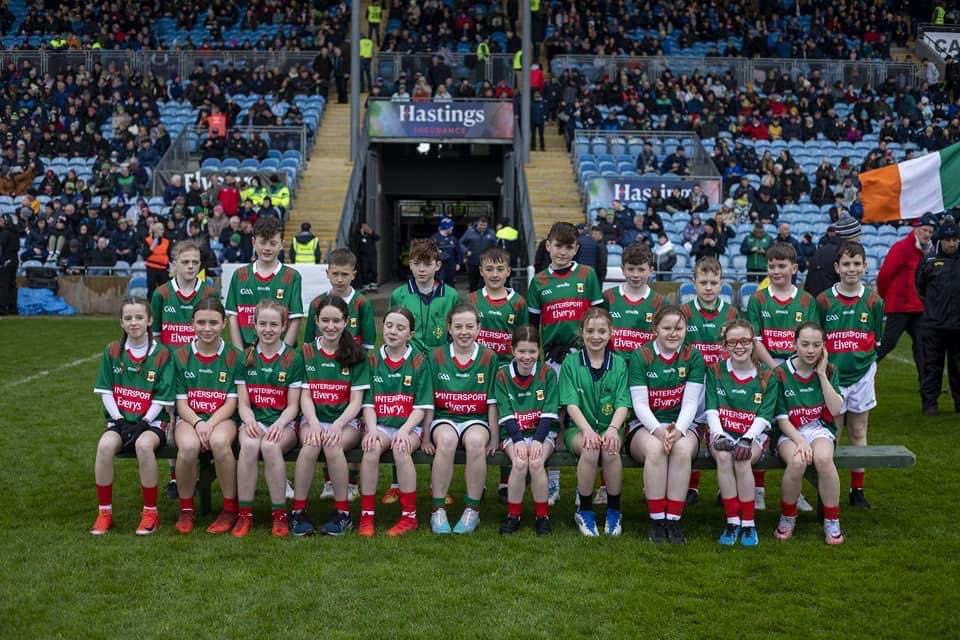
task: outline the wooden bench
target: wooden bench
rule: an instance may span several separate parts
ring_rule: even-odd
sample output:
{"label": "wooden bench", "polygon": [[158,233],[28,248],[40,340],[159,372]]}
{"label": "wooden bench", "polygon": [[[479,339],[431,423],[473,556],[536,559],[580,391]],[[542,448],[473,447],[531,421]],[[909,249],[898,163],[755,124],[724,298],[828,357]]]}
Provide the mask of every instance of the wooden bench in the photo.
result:
{"label": "wooden bench", "polygon": [[[915,466],[916,456],[904,446],[865,446],[864,447],[844,446],[837,447],[834,458],[837,469],[900,469]],[[211,487],[216,475],[211,454],[207,452],[200,455],[198,474],[198,493],[200,500],[200,513],[207,514],[211,509]],[[548,466],[559,467],[575,467],[579,461],[576,455],[566,451],[558,451],[553,453],[548,462]],[[777,456],[767,455],[755,467],[766,469],[782,469],[785,465]],[[693,469],[716,469],[714,459],[700,455],[693,462]],[[487,457],[487,465],[509,465],[510,461],[501,450]],[[176,459],[177,451],[174,446],[166,446],[156,450],[157,459]],[[434,457],[418,450],[412,457],[416,465],[431,465]],[[360,463],[363,452],[358,448],[347,452],[346,457],[349,462]],[[643,466],[627,454],[622,454],[624,468],[639,468]],[[815,467],[810,464],[805,475],[806,479],[816,488],[817,476]],[[455,464],[464,465],[466,452],[459,450],[456,454]],[[296,460],[299,449],[293,449],[285,455],[285,459],[291,462]],[[381,464],[392,464],[392,453],[388,451],[381,456]],[[136,458],[134,451],[120,454],[120,458]]]}

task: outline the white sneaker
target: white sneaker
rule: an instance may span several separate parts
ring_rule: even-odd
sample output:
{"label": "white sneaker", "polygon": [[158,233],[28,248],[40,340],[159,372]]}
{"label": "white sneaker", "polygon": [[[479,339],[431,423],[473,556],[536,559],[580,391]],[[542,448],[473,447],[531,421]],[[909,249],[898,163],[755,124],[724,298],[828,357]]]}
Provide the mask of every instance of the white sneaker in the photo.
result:
{"label": "white sneaker", "polygon": [[607,492],[605,486],[600,486],[597,490],[593,497],[593,503],[596,505],[603,505],[607,504]]}
{"label": "white sneaker", "polygon": [[479,523],[480,519],[478,511],[468,507],[464,511],[460,519],[453,529],[453,533],[458,534],[468,534],[473,533]]}
{"label": "white sneaker", "polygon": [[755,510],[759,511],[766,510],[765,495],[765,488],[755,488]]}
{"label": "white sneaker", "polygon": [[286,500],[292,500],[294,497],[294,489],[289,480],[286,480],[285,494]]}
{"label": "white sneaker", "polygon": [[323,489],[319,497],[322,500],[329,500],[334,498],[334,490],[333,486],[332,481],[325,481]]}
{"label": "white sneaker", "polygon": [[441,508],[433,512],[431,516],[431,528],[434,534],[451,534],[451,529],[445,509]]}
{"label": "white sneaker", "polygon": [[799,511],[804,512],[810,512],[814,511],[814,507],[806,500],[802,493],[801,493],[797,501],[797,507]]}
{"label": "white sneaker", "polygon": [[357,500],[360,496],[358,485],[354,484],[348,484],[348,501],[353,502]]}
{"label": "white sneaker", "polygon": [[551,506],[555,505],[559,499],[560,491],[560,486],[559,479],[555,480],[548,478],[548,504]]}

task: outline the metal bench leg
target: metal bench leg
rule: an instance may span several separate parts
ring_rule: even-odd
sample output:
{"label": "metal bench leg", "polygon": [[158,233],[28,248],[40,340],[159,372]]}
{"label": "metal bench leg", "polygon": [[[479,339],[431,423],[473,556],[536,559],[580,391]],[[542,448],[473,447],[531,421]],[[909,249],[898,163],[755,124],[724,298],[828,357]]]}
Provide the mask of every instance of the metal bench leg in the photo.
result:
{"label": "metal bench leg", "polygon": [[213,462],[211,456],[202,456],[199,461],[198,480],[198,491],[200,499],[200,511],[201,515],[206,515],[211,512],[212,504],[211,494],[212,490],[212,483],[216,475]]}

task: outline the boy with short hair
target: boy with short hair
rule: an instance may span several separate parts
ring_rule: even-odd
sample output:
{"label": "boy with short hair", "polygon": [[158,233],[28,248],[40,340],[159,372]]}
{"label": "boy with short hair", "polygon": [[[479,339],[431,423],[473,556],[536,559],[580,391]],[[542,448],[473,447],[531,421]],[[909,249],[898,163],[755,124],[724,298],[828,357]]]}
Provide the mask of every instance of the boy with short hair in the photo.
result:
{"label": "boy with short hair", "polygon": [[412,275],[406,284],[399,286],[392,292],[388,308],[402,306],[410,310],[415,319],[415,326],[411,344],[415,351],[429,355],[434,347],[448,344],[447,325],[447,316],[459,300],[457,290],[436,278],[442,267],[439,250],[435,242],[429,239],[416,239],[411,242],[409,254],[409,265]]}
{"label": "boy with short hair", "polygon": [[[348,305],[349,315],[347,330],[354,336],[356,342],[369,351],[374,349],[376,341],[376,324],[373,304],[362,294],[351,286],[357,274],[357,258],[350,249],[340,248],[329,252],[327,261],[326,272],[330,285],[329,295],[339,296]],[[317,307],[323,295],[316,297],[310,304],[305,328],[304,343],[314,342],[317,334],[316,319]]]}
{"label": "boy with short hair", "polygon": [[[863,246],[856,242],[844,242],[837,251],[834,268],[841,280],[818,295],[817,302],[823,320],[822,324],[825,334],[825,345],[831,364],[838,370],[840,389],[843,402],[840,415],[834,417],[839,431],[846,425],[851,446],[866,446],[869,411],[877,405],[875,386],[877,347],[882,339],[884,310],[884,302],[874,290],[861,284],[866,267],[866,255]],[[870,506],[864,494],[864,469],[852,469],[848,503],[853,507],[866,508]]]}
{"label": "boy with short hair", "polygon": [[[768,287],[757,291],[748,301],[747,318],[753,327],[755,336],[755,352],[759,361],[769,369],[774,369],[795,351],[794,330],[803,321],[820,322],[820,315],[816,300],[807,292],[799,289],[791,282],[798,269],[797,252],[791,244],[775,243],[766,252]],[[755,483],[755,509],[765,510],[765,470],[754,471]],[[801,494],[797,506],[803,511],[812,511],[812,508]]]}
{"label": "boy with short hair", "polygon": [[253,245],[257,256],[254,262],[239,269],[233,273],[229,287],[225,307],[228,318],[230,338],[233,345],[241,350],[255,343],[254,311],[258,302],[263,299],[271,299],[289,308],[288,325],[283,341],[290,346],[296,346],[299,332],[300,320],[304,315],[301,294],[301,276],[296,270],[279,262],[279,255],[283,247],[282,236],[282,223],[274,217],[265,217],[257,220],[253,228]]}
{"label": "boy with short hair", "polygon": [[631,245],[622,254],[622,268],[625,282],[604,292],[604,301],[612,319],[613,333],[610,340],[609,347],[612,351],[623,354],[629,354],[655,338],[652,323],[655,313],[666,304],[666,299],[660,294],[649,287],[648,280],[653,272],[653,254],[648,247],[640,245]]}

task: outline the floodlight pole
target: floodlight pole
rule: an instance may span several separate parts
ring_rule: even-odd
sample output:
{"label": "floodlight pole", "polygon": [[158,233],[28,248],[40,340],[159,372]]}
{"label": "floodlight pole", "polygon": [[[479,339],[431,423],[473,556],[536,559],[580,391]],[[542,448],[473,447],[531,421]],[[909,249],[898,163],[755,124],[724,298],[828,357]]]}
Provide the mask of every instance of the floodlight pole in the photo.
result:
{"label": "floodlight pole", "polygon": [[522,46],[520,91],[521,89],[521,139],[523,146],[521,157],[525,165],[530,163],[530,147],[531,135],[530,126],[531,104],[530,81],[530,67],[533,53],[532,45],[531,9],[529,0],[521,0],[522,10]]}
{"label": "floodlight pole", "polygon": [[361,4],[360,0],[352,0],[351,9],[351,39],[350,62],[350,78],[351,82],[350,93],[350,161],[355,162],[358,153],[359,139],[360,106],[361,88],[361,69],[359,52],[360,36],[360,18]]}

